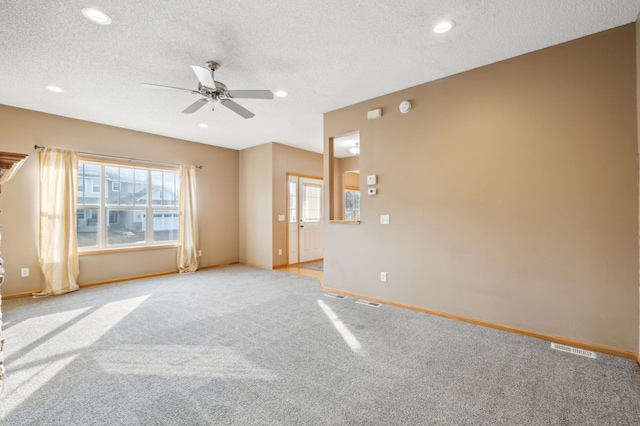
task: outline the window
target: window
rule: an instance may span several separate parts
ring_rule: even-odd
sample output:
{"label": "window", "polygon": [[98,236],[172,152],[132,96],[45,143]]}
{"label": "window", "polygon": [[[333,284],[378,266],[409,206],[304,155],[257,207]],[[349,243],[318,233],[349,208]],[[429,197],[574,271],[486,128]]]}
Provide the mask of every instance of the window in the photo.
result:
{"label": "window", "polygon": [[297,223],[297,212],[298,208],[297,201],[297,182],[290,181],[289,184],[289,223]]}
{"label": "window", "polygon": [[360,190],[345,189],[345,198],[344,202],[345,208],[345,220],[352,221],[356,221],[360,220]]}
{"label": "window", "polygon": [[311,184],[303,184],[304,197],[302,203],[302,220],[308,222],[319,222],[321,219],[321,207],[322,189],[321,185]]}
{"label": "window", "polygon": [[91,250],[121,247],[136,247],[177,242],[178,235],[179,203],[179,172],[175,170],[166,170],[135,165],[124,166],[103,162],[80,160],[79,165],[77,217],[77,226],[78,246],[80,250]]}

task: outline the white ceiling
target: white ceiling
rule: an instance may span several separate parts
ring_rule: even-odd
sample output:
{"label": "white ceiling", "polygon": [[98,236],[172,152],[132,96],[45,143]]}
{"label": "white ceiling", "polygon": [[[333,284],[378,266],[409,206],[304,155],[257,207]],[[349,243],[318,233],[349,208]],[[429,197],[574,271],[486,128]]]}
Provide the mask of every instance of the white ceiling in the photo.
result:
{"label": "white ceiling", "polygon": [[[640,0],[372,0],[366,1],[332,0],[315,1],[185,0],[141,1],[93,0],[89,3],[75,0],[1,0],[0,5],[0,103],[45,112],[219,146],[241,149],[273,141],[317,152],[322,152],[322,114],[348,105],[635,21],[640,10]],[[188,93],[148,89],[138,86],[142,82],[196,89],[197,79],[189,65],[203,65],[213,59],[222,65],[215,78],[233,89],[254,89],[287,90],[289,97],[270,100],[240,100],[236,101],[257,115],[248,121],[218,104],[214,113],[208,106],[189,116],[180,112],[198,98]],[[83,17],[79,10],[88,5],[102,9],[114,19],[110,26],[96,25]],[[455,29],[439,36],[430,29],[442,17],[456,21]],[[44,89],[49,84],[66,89],[59,95]],[[199,122],[210,124],[206,130],[198,126]]]}

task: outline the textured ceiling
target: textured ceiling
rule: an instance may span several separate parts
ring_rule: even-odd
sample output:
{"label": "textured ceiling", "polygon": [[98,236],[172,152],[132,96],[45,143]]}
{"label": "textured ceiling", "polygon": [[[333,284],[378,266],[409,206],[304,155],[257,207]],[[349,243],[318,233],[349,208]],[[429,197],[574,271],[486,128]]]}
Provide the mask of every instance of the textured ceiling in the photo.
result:
{"label": "textured ceiling", "polygon": [[[0,15],[0,103],[60,115],[204,143],[238,149],[273,141],[318,152],[322,152],[322,114],[348,105],[635,21],[640,10],[640,0],[400,0],[249,1],[235,0],[182,0],[144,1],[92,0],[91,4],[70,0],[1,0]],[[287,90],[289,97],[270,100],[240,100],[236,101],[257,115],[248,121],[216,103],[215,113],[208,106],[189,116],[180,112],[198,98],[186,92],[155,90],[139,87],[142,82],[196,89],[197,79],[189,65],[203,65],[213,59],[222,65],[215,78],[233,89],[254,89]],[[108,12],[114,22],[108,26],[97,25],[84,18],[79,11],[88,4]],[[442,17],[456,21],[456,27],[449,33],[436,35],[430,29]],[[49,84],[66,89],[59,95],[44,89]],[[208,123],[209,128],[199,128],[198,123]]]}

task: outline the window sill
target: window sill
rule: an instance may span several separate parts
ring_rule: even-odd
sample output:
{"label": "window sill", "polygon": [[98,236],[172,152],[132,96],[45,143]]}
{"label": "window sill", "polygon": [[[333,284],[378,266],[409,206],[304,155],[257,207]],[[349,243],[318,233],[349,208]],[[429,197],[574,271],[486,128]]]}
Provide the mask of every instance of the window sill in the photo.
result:
{"label": "window sill", "polygon": [[358,225],[362,222],[359,220],[348,221],[346,220],[329,220],[329,224],[337,224],[354,225]]}
{"label": "window sill", "polygon": [[111,248],[90,250],[80,251],[78,253],[79,256],[85,256],[105,254],[126,252],[141,251],[162,249],[177,248],[178,244],[166,244],[162,245],[150,245],[138,247],[125,247]]}

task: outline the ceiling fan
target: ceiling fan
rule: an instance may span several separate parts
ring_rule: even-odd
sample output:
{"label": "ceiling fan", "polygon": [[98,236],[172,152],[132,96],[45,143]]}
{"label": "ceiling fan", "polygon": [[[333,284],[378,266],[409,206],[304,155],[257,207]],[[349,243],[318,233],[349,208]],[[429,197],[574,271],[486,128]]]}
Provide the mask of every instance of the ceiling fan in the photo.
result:
{"label": "ceiling fan", "polygon": [[197,90],[145,83],[140,83],[143,87],[184,91],[201,96],[203,96],[181,112],[184,114],[193,114],[209,102],[214,102],[218,101],[223,105],[246,119],[254,117],[254,114],[231,99],[273,99],[274,95],[270,90],[228,90],[227,86],[220,82],[214,80],[214,73],[220,66],[219,62],[209,61],[206,64],[207,68],[196,65],[191,66],[199,81]]}

